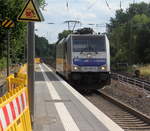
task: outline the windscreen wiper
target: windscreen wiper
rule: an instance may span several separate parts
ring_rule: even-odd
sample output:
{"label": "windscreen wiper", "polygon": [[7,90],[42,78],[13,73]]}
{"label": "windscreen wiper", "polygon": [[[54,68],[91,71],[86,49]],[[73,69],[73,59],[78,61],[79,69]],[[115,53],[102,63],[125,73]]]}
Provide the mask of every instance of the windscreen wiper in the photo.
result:
{"label": "windscreen wiper", "polygon": [[96,48],[89,46],[89,51],[95,52],[97,55],[98,51],[97,53]]}
{"label": "windscreen wiper", "polygon": [[87,47],[85,48],[83,48],[80,53],[81,54],[86,50],[90,49]]}

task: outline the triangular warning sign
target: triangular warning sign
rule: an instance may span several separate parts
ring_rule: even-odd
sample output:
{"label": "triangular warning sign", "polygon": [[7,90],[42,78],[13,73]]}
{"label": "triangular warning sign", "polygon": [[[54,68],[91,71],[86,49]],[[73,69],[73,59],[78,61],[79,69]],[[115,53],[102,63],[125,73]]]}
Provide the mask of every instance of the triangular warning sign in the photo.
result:
{"label": "triangular warning sign", "polygon": [[41,13],[37,6],[34,2],[33,0],[28,0],[28,1],[23,9],[21,13],[18,17],[18,21],[23,21],[27,22],[34,21],[43,21],[43,18]]}

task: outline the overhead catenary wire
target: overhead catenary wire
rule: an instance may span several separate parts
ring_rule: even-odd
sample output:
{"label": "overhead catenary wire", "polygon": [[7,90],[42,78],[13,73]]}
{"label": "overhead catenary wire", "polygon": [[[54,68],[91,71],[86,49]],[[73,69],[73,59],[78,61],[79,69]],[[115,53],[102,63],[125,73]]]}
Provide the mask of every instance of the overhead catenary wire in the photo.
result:
{"label": "overhead catenary wire", "polygon": [[93,3],[86,9],[89,10],[96,4],[98,0],[95,0],[94,3]]}
{"label": "overhead catenary wire", "polygon": [[[88,10],[90,10],[98,1],[99,0],[95,0],[87,9]],[[112,12],[112,10],[110,6],[110,5],[107,0],[105,0],[106,5],[110,11],[114,14],[114,12]]]}
{"label": "overhead catenary wire", "polygon": [[108,2],[106,1],[108,0],[105,0],[105,2],[109,10],[111,10],[111,9]]}
{"label": "overhead catenary wire", "polygon": [[[73,28],[72,31],[74,31],[74,30],[77,24],[81,24],[80,21],[78,18],[75,18],[75,20],[69,20],[69,19],[65,21],[64,21],[64,23],[67,23],[68,26],[68,30],[70,30],[70,27],[71,27],[70,24],[73,24]],[[70,11],[70,1],[69,0],[66,0],[66,6],[68,13],[71,13],[71,11]],[[74,23],[74,24],[73,23]]]}
{"label": "overhead catenary wire", "polygon": [[105,0],[106,5],[113,15],[114,14],[115,14],[111,8],[110,5],[107,0]]}

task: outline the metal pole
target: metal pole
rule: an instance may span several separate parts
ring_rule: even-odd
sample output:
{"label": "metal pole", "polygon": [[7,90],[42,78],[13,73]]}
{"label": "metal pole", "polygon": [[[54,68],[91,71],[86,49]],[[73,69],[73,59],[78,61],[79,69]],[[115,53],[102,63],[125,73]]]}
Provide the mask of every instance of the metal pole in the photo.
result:
{"label": "metal pole", "polygon": [[73,27],[73,31],[71,32],[73,32],[76,26],[77,22],[78,21],[76,21]]}
{"label": "metal pole", "polygon": [[28,71],[28,85],[29,99],[29,103],[31,115],[32,120],[33,122],[34,112],[34,78],[35,80],[34,71],[34,64],[35,48],[35,41],[34,28],[34,24],[33,22],[29,22],[28,25],[28,36],[27,51],[27,55]]}
{"label": "metal pole", "polygon": [[26,54],[27,48],[26,50],[27,46],[27,32],[25,35],[24,48],[24,61],[22,62],[26,63],[27,62],[26,60],[27,56],[26,58],[27,54],[26,56],[27,52]]}
{"label": "metal pole", "polygon": [[10,52],[10,33],[8,29],[7,34],[8,35],[7,42],[7,76],[9,76],[9,66]]}
{"label": "metal pole", "polygon": [[70,30],[70,25],[68,21],[68,30]]}

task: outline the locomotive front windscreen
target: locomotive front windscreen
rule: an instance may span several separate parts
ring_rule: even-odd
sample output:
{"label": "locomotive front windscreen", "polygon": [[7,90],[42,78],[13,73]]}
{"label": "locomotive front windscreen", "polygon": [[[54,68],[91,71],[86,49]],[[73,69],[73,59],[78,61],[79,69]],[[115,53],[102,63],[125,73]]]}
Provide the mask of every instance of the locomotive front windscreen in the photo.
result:
{"label": "locomotive front windscreen", "polygon": [[73,51],[76,52],[102,52],[106,50],[105,39],[105,37],[89,36],[74,36],[73,39]]}

